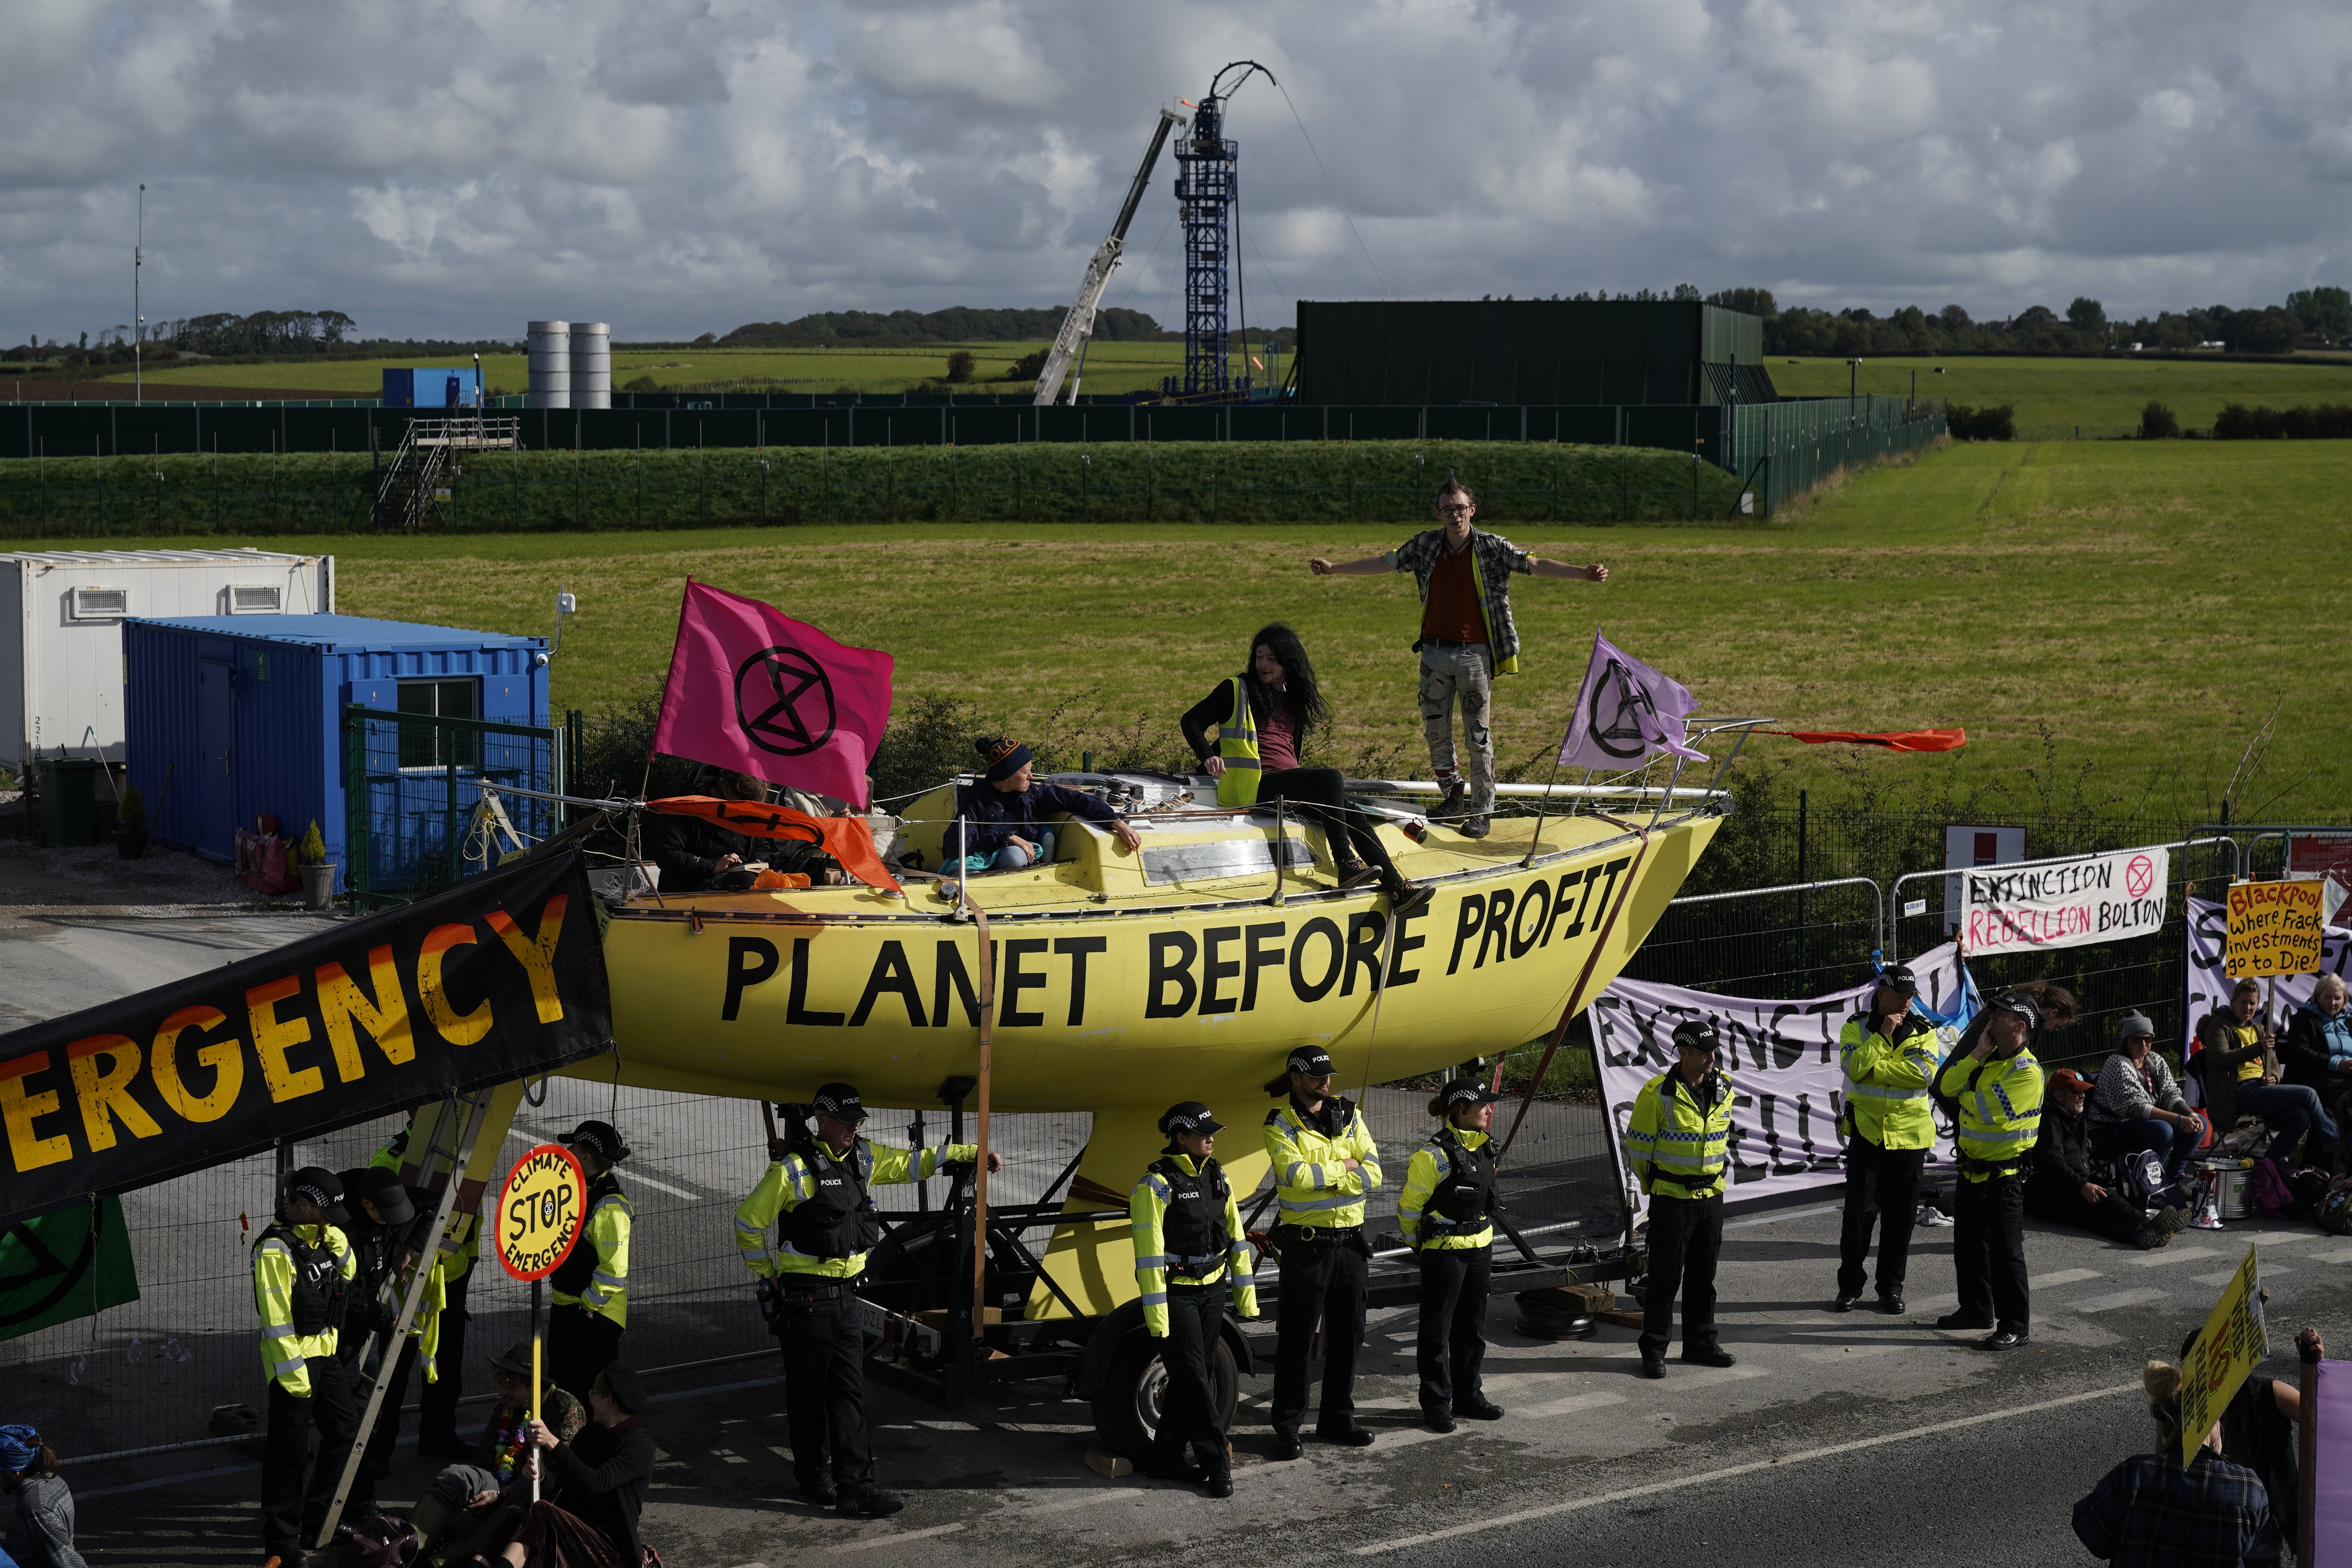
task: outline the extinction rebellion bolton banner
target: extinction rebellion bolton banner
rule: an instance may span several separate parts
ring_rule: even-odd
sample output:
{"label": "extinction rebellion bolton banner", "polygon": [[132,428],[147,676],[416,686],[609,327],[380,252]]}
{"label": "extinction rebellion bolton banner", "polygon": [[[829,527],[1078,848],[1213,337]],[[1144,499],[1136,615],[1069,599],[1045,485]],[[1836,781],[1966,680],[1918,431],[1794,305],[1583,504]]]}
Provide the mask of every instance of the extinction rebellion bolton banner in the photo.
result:
{"label": "extinction rebellion bolton banner", "polygon": [[[1843,1142],[1836,1127],[1846,1092],[1837,1041],[1844,1024],[1868,1005],[1874,985],[1868,983],[1817,997],[1796,1000],[1746,999],[1621,978],[1608,988],[1589,1011],[1611,1135],[1622,1166],[1623,1132],[1640,1089],[1652,1078],[1674,1069],[1677,1058],[1670,1038],[1676,1024],[1697,1016],[1713,1020],[1725,1042],[1717,1062],[1729,1077],[1734,1089],[1727,1199],[1736,1201],[1843,1182]],[[1962,1015],[1964,982],[1957,950],[1948,942],[1906,962],[1920,983],[1922,1003],[1946,1017]],[[1953,1158],[1950,1129],[1939,1120],[1930,1163],[1948,1163]],[[1938,1026],[1939,1054],[1949,1053],[1958,1032]]]}
{"label": "extinction rebellion bolton banner", "polygon": [[2159,845],[2031,866],[1971,868],[1957,873],[1962,887],[1960,938],[1968,953],[1977,954],[2081,945],[2154,933],[2164,922],[2168,900],[2168,849]]}
{"label": "extinction rebellion bolton banner", "polygon": [[557,1068],[600,1052],[611,1044],[610,1005],[594,909],[578,851],[536,854],[389,911],[194,977],[0,1036],[0,1131],[6,1144],[0,1220],[37,1214],[237,1159],[289,1139],[315,1137],[400,1107]]}

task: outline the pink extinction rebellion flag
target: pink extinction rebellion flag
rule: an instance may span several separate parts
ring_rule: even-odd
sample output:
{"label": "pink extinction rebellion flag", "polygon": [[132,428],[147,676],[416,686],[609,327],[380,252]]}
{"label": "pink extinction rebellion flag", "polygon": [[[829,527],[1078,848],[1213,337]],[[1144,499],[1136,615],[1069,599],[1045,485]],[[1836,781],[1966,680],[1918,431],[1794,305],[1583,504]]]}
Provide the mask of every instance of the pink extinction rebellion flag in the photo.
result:
{"label": "pink extinction rebellion flag", "polygon": [[1685,743],[1685,721],[1700,705],[1683,685],[1614,647],[1596,630],[1594,647],[1559,758],[1559,764],[1615,772],[1633,770],[1663,752],[1704,762],[1706,754]]}
{"label": "pink extinction rebellion flag", "polygon": [[861,811],[868,805],[867,769],[890,714],[894,660],[887,652],[848,647],[761,602],[688,580],[654,743],[655,752],[746,773],[772,783],[845,800]]}

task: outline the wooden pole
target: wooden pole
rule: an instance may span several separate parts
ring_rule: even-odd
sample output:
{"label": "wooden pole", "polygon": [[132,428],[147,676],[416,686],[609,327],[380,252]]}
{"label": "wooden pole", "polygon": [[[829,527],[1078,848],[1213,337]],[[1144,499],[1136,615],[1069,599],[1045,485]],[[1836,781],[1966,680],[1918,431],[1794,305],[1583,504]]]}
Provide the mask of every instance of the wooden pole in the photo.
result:
{"label": "wooden pole", "polygon": [[[532,1357],[532,1378],[530,1409],[530,1418],[534,1423],[541,1420],[541,1387],[543,1379],[542,1279],[532,1281],[530,1317]],[[530,1448],[531,1474],[531,1499],[534,1504],[541,1500],[541,1451],[533,1442]]]}
{"label": "wooden pole", "polygon": [[974,1170],[974,1245],[971,1324],[976,1342],[985,1327],[987,1242],[987,1217],[993,1017],[993,972],[987,912],[971,900],[967,891],[964,902],[972,914],[978,934],[980,1024],[976,1143],[977,1154]]}

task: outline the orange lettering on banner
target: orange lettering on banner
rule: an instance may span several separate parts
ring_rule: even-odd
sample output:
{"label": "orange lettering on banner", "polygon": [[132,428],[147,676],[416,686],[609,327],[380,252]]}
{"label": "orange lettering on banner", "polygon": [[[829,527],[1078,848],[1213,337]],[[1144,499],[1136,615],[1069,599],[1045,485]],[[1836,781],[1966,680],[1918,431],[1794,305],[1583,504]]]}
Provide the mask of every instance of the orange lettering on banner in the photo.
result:
{"label": "orange lettering on banner", "polygon": [[490,910],[485,917],[528,973],[540,1023],[546,1024],[559,1021],[565,1016],[556,983],[553,960],[568,900],[567,895],[551,896],[545,906],[537,939],[527,938],[502,909]]}
{"label": "orange lettering on banner", "polygon": [[472,1011],[462,1016],[455,1012],[447,996],[442,973],[444,956],[454,947],[476,944],[478,937],[470,924],[453,923],[435,928],[422,942],[418,963],[418,992],[428,1017],[441,1035],[454,1046],[470,1046],[485,1037],[494,1022],[491,1007],[487,998]]}
{"label": "orange lettering on banner", "polygon": [[57,1091],[26,1094],[23,1079],[47,1069],[50,1058],[45,1050],[0,1063],[0,1124],[4,1122],[16,1170],[21,1173],[71,1158],[70,1138],[62,1133],[46,1137],[38,1135],[33,1124],[37,1118],[58,1111],[61,1100]]}
{"label": "orange lettering on banner", "polygon": [[[142,1063],[142,1050],[131,1038],[118,1035],[103,1035],[75,1041],[68,1047],[68,1066],[90,1149],[95,1152],[112,1148],[117,1141],[113,1121],[116,1115],[137,1138],[160,1136],[162,1129],[129,1092]],[[102,1056],[110,1058],[112,1068],[101,1074],[92,1058]]]}
{"label": "orange lettering on banner", "polygon": [[311,1040],[311,1030],[307,1017],[282,1019],[277,1016],[276,1004],[299,994],[302,983],[295,974],[247,990],[246,997],[254,1045],[273,1101],[280,1102],[319,1092],[323,1087],[323,1074],[318,1068],[293,1068],[287,1063],[286,1050]]}
{"label": "orange lettering on banner", "polygon": [[369,952],[369,966],[376,994],[373,1001],[352,980],[341,962],[330,962],[315,970],[320,1012],[342,1082],[352,1082],[364,1076],[364,1069],[352,1025],[354,1020],[368,1032],[388,1061],[397,1066],[413,1060],[415,1053],[406,1003],[390,945],[380,945]]}
{"label": "orange lettering on banner", "polygon": [[150,1071],[167,1107],[193,1123],[217,1121],[233,1106],[241,1089],[244,1068],[239,1038],[234,1036],[200,1046],[195,1054],[196,1064],[215,1070],[212,1093],[197,1098],[187,1090],[178,1068],[177,1048],[181,1035],[191,1029],[208,1033],[228,1021],[226,1015],[209,1005],[182,1008],[166,1017],[157,1032],[150,1055]]}

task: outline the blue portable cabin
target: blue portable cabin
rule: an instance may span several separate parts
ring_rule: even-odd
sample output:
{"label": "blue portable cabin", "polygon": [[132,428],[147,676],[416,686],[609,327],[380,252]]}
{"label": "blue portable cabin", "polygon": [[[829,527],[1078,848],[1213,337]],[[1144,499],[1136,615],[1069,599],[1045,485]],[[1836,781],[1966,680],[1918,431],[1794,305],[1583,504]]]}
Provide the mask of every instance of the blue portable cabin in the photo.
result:
{"label": "blue portable cabin", "polygon": [[546,639],[331,614],[127,619],[122,623],[128,773],[147,804],[153,837],[216,860],[234,861],[236,830],[266,814],[291,838],[316,819],[342,887],[352,866],[347,777],[354,749],[345,713],[354,704],[387,715],[357,726],[368,798],[357,803],[369,837],[363,845],[373,889],[434,885],[452,860],[448,837],[475,808],[480,779],[552,790],[557,769],[551,740],[422,722],[435,717],[544,727],[548,721]]}
{"label": "blue portable cabin", "polygon": [[381,405],[388,408],[474,407],[479,400],[480,388],[477,371],[469,368],[422,368],[383,369]]}

